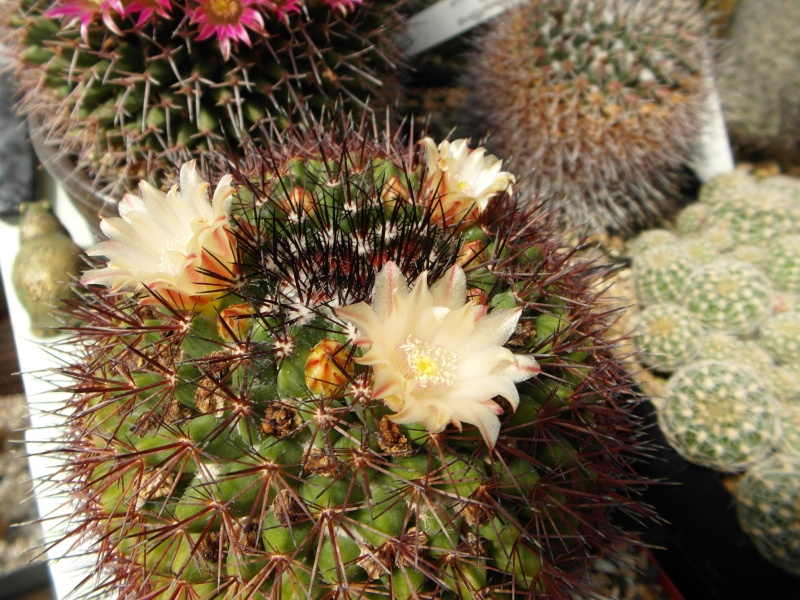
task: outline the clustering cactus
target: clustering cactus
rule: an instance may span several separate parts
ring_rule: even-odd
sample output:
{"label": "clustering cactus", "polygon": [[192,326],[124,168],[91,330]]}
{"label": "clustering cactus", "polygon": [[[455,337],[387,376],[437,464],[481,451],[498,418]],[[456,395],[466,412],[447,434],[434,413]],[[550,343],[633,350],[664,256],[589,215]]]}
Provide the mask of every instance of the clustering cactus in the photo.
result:
{"label": "clustering cactus", "polygon": [[774,449],[781,435],[781,422],[776,414],[778,402],[771,388],[754,369],[736,362],[701,361],[679,368],[668,380],[663,400],[659,404],[658,418],[660,427],[671,446],[690,461],[724,471],[736,471],[762,460]]}
{"label": "clustering cactus", "polygon": [[750,469],[738,485],[736,492],[738,518],[743,530],[747,532],[758,550],[764,557],[792,573],[800,576],[800,455],[784,453],[776,455]]}
{"label": "clustering cactus", "polygon": [[188,2],[113,0],[98,2],[83,0],[14,0],[4,10],[4,41],[10,46],[21,96],[21,108],[52,144],[87,173],[99,191],[117,195],[145,176],[156,184],[178,164],[213,148],[238,147],[248,136],[258,137],[284,125],[296,106],[308,103],[316,111],[340,97],[354,106],[370,101],[374,106],[391,99],[391,78],[400,57],[391,33],[399,27],[398,1],[377,0],[361,7],[362,0],[290,0],[271,3],[265,0],[192,0]]}
{"label": "clustering cactus", "polygon": [[474,91],[475,120],[492,133],[489,142],[498,153],[513,157],[515,169],[525,174],[529,193],[549,200],[567,224],[581,228],[620,231],[654,222],[677,197],[680,167],[688,162],[703,118],[708,82],[707,26],[696,2],[683,0],[634,1],[628,0],[567,0],[559,2],[528,2],[493,21],[477,43],[468,76]]}
{"label": "clustering cactus", "polygon": [[[791,572],[798,573],[797,549],[800,545],[796,524],[796,501],[787,496],[800,475],[796,458],[789,458],[800,449],[800,397],[798,289],[792,282],[797,271],[800,181],[784,176],[755,176],[744,168],[714,179],[701,188],[698,201],[677,214],[671,238],[660,229],[631,241],[634,291],[642,308],[634,338],[643,362],[656,371],[656,381],[649,382],[650,389],[659,390],[659,375],[665,376],[663,388],[654,400],[661,429],[671,446],[687,460],[724,472],[745,473],[736,495],[741,524],[763,555]],[[675,339],[655,336],[647,316],[664,310],[657,299],[667,293],[680,305],[670,310]],[[684,347],[677,343],[678,331],[693,339]],[[699,322],[699,332],[687,334]],[[692,256],[687,274],[687,256]]]}
{"label": "clustering cactus", "polygon": [[610,524],[610,509],[637,507],[628,497],[633,476],[627,464],[637,438],[627,403],[631,385],[603,332],[609,316],[592,286],[605,270],[578,260],[562,247],[544,210],[517,208],[510,197],[513,178],[496,158],[463,142],[404,144],[390,133],[375,139],[366,126],[320,126],[259,151],[255,149],[211,190],[190,164],[182,168],[180,186],[166,195],[143,183],[140,197],[125,196],[120,217],[103,221],[108,238],[89,253],[107,258],[83,275],[83,299],[70,310],[87,324],[72,330],[69,364],[62,370],[72,379],[63,479],[71,485],[78,505],[70,536],[92,543],[105,583],[123,598],[564,598],[590,594],[581,570],[589,552],[601,552],[622,533]]}

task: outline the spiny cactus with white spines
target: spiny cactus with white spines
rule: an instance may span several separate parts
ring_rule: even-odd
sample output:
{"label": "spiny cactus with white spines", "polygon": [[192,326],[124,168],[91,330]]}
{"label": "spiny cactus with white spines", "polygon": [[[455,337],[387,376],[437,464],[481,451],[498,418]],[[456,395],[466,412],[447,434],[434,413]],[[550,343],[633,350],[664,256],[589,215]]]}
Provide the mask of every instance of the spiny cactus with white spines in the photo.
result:
{"label": "spiny cactus with white spines", "polygon": [[664,396],[658,406],[658,420],[661,430],[672,447],[689,461],[726,472],[735,472],[758,462],[768,456],[781,438],[781,421],[777,415],[778,401],[770,385],[752,368],[741,362],[700,361],[681,367],[667,381]]}
{"label": "spiny cactus with white spines", "polygon": [[2,39],[9,47],[9,54],[19,85],[20,107],[48,142],[86,174],[98,192],[118,196],[141,178],[166,186],[174,166],[216,148],[239,147],[248,137],[261,137],[285,126],[300,104],[319,113],[339,98],[355,107],[370,102],[374,108],[393,100],[392,79],[401,57],[392,33],[400,28],[399,0],[325,0],[225,0],[153,1],[17,0],[7,3],[2,15]]}
{"label": "spiny cactus with white spines", "polygon": [[742,528],[750,537],[761,554],[766,558],[791,573],[800,575],[800,455],[783,451],[750,469],[738,484],[735,495],[738,518]]}
{"label": "spiny cactus with white spines", "polygon": [[682,303],[710,329],[740,335],[747,335],[753,332],[770,313],[774,294],[770,280],[758,269],[751,264],[724,259],[718,259],[695,269],[686,280]]}
{"label": "spiny cactus with white spines", "polygon": [[633,283],[638,302],[645,306],[653,304],[679,302],[683,296],[687,279],[696,268],[697,263],[691,255],[684,249],[674,244],[660,244],[647,249],[641,254],[636,256],[633,265]]}
{"label": "spiny cactus with white spines", "polygon": [[[758,472],[800,448],[800,420],[796,406],[800,396],[800,372],[797,368],[798,350],[798,294],[793,283],[799,253],[796,215],[800,209],[800,181],[784,176],[755,176],[741,169],[708,182],[700,191],[700,202],[689,206],[676,216],[674,228],[667,230],[677,237],[673,241],[659,230],[642,238],[647,246],[653,238],[662,242],[636,255],[637,238],[630,241],[634,280],[649,281],[649,286],[635,286],[635,290],[658,290],[658,276],[643,276],[642,271],[667,274],[676,272],[672,259],[680,265],[690,246],[713,247],[718,257],[706,264],[694,253],[694,264],[680,289],[678,301],[692,320],[703,323],[691,358],[656,367],[664,377],[663,397],[654,399],[660,427],[671,446],[687,460],[725,472],[745,472],[744,505],[738,506],[743,528],[766,557],[787,569],[798,540],[773,519],[790,518],[784,508],[778,508],[779,517],[769,515],[781,498],[766,498]],[[637,345],[647,344],[651,334],[645,329],[635,332]],[[661,287],[676,286],[674,276],[662,275]],[[636,300],[647,307],[652,295],[640,294]],[[662,257],[657,264],[650,256]],[[772,493],[778,484],[770,483]],[[652,305],[639,314],[646,315]]]}
{"label": "spiny cactus with white spines", "polygon": [[697,354],[699,345],[703,336],[703,327],[700,320],[681,305],[670,303],[650,305],[637,315],[635,327],[636,334],[635,344],[639,353],[638,357],[642,363],[659,371],[672,371],[677,367],[691,361]]}
{"label": "spiny cactus with white spines", "polygon": [[770,240],[769,246],[770,250],[770,259],[764,262],[763,267],[765,271],[773,280],[777,289],[800,297],[800,234],[781,237],[776,240]]}
{"label": "spiny cactus with white spines", "polygon": [[689,161],[704,115],[709,81],[706,21],[696,2],[683,0],[657,0],[643,3],[629,0],[568,0],[560,2],[529,2],[495,19],[477,40],[467,77],[473,90],[475,121],[492,133],[487,143],[497,152],[511,157],[530,194],[548,199],[567,225],[590,230],[624,231],[656,222],[679,196],[680,170]]}
{"label": "spiny cactus with white spines", "polygon": [[[102,260],[83,276],[83,299],[71,308],[87,325],[72,329],[69,364],[62,369],[72,380],[63,472],[78,505],[68,538],[85,541],[97,554],[97,569],[121,598],[464,598],[565,598],[592,593],[583,570],[587,557],[623,535],[609,522],[611,508],[635,509],[628,499],[632,476],[626,460],[636,451],[637,433],[626,403],[631,383],[603,334],[609,316],[592,287],[608,269],[580,261],[560,243],[546,211],[516,207],[511,197],[514,178],[497,158],[464,142],[406,144],[390,130],[381,135],[344,120],[292,133],[262,151],[254,148],[212,187],[188,164],[165,206],[162,193],[143,183],[140,198],[124,198],[122,216],[104,222],[110,238],[89,252]],[[168,267],[160,268],[168,241]]]}
{"label": "spiny cactus with white spines", "polygon": [[767,320],[762,323],[759,329],[759,342],[772,356],[777,364],[795,364],[800,362],[800,312],[794,311],[787,311],[770,316]]}

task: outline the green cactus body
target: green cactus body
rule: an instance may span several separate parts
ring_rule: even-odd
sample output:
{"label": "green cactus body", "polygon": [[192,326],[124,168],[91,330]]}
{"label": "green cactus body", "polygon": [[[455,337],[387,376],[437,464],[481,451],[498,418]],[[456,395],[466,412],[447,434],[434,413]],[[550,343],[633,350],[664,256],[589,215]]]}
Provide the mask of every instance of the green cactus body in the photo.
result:
{"label": "green cactus body", "polygon": [[774,368],[775,364],[769,353],[759,344],[752,340],[743,340],[725,333],[709,331],[705,331],[698,343],[697,355],[705,360],[724,361],[733,361],[740,360],[742,356],[747,356],[748,363],[758,371],[762,372]]}
{"label": "green cactus body", "polygon": [[748,470],[738,485],[735,494],[738,519],[743,530],[750,536],[759,552],[766,558],[789,572],[800,575],[800,456],[788,453],[778,453]]}
{"label": "green cactus body", "polygon": [[770,245],[770,259],[763,266],[764,270],[774,283],[776,289],[796,295],[800,295],[800,235],[791,235],[772,241]]}
{"label": "green cactus body", "polygon": [[689,362],[697,353],[697,347],[703,337],[703,328],[699,319],[679,304],[657,304],[646,307],[637,317],[635,343],[643,363],[658,370],[671,372],[680,366]]}
{"label": "green cactus body", "polygon": [[755,330],[761,321],[767,317],[771,310],[774,294],[770,281],[761,271],[747,263],[721,259],[695,269],[686,281],[683,304],[712,330],[736,334],[747,334]]}
{"label": "green cactus body", "polygon": [[[772,382],[777,397],[784,403],[791,403],[800,401],[800,369],[795,363],[787,365],[774,365],[769,372],[769,376]],[[789,432],[784,431],[784,436],[789,435]]]}
{"label": "green cactus body", "polygon": [[698,203],[711,206],[731,201],[745,200],[756,188],[756,179],[747,171],[741,168],[730,172],[720,174],[703,184],[698,195]]}
{"label": "green cactus body", "polygon": [[704,114],[707,91],[706,67],[708,60],[706,24],[695,3],[677,0],[632,3],[627,0],[572,0],[568,2],[529,2],[496,18],[477,41],[467,76],[473,85],[475,121],[492,131],[491,141],[498,153],[514,157],[534,198],[547,197],[565,222],[577,228],[623,231],[655,221],[676,199],[680,165],[689,159],[694,138]]}
{"label": "green cactus body", "polygon": [[729,231],[733,238],[733,245],[763,245],[779,237],[798,232],[798,218],[800,218],[800,204],[786,200],[784,196],[756,189],[744,199],[732,199],[714,204],[707,219],[717,227]]}
{"label": "green cactus body", "polygon": [[776,314],[771,316],[760,325],[759,332],[759,342],[773,357],[778,364],[795,364],[800,362],[800,312],[791,311]]}
{"label": "green cactus body", "polygon": [[677,245],[690,256],[697,265],[705,265],[719,258],[720,254],[715,242],[705,237],[699,237],[682,240]]}
{"label": "green cactus body", "polygon": [[[227,51],[219,35],[203,39],[197,19],[200,9],[212,10],[214,5],[194,0],[148,16],[110,14],[116,33],[95,15],[84,35],[79,23],[45,16],[64,3],[50,0],[23,0],[4,24],[4,40],[17,51],[15,65],[20,88],[22,110],[43,126],[49,141],[85,169],[100,190],[115,196],[135,186],[141,177],[160,184],[175,165],[213,150],[240,147],[243,139],[262,136],[285,127],[295,106],[306,101],[318,114],[340,97],[351,106],[363,105],[370,99],[374,108],[393,97],[391,79],[400,57],[390,32],[399,28],[398,2],[377,0],[364,6],[348,0],[230,3],[250,29],[240,28],[248,43],[236,41]],[[258,14],[264,27],[247,20],[250,11]],[[84,10],[101,3],[85,3]]]}
{"label": "green cactus body", "polygon": [[678,247],[669,245],[661,245],[651,248],[634,258],[633,269],[633,281],[637,300],[644,305],[680,302],[683,296],[686,281],[696,267],[696,263],[686,251]]}
{"label": "green cactus body", "polygon": [[630,250],[630,254],[637,256],[652,247],[676,243],[679,239],[674,233],[666,229],[660,229],[649,229],[642,232],[635,238],[631,244]]}
{"label": "green cactus body", "polygon": [[738,471],[765,458],[779,441],[781,432],[780,421],[776,414],[778,403],[771,388],[752,367],[740,362],[699,361],[683,367],[675,372],[667,382],[662,402],[658,405],[658,419],[660,427],[671,446],[689,461],[723,471]]}
{"label": "green cactus body", "polygon": [[[678,234],[684,236],[694,235],[703,231],[706,220],[707,221],[711,208],[708,204],[699,201],[686,205],[678,214],[675,219],[675,229]],[[641,232],[637,238],[645,233]],[[706,184],[703,189],[710,184]]]}
{"label": "green cactus body", "polygon": [[[236,170],[228,242],[236,244],[233,262],[209,263],[204,274],[215,279],[214,297],[186,299],[165,290],[113,293],[93,285],[73,309],[91,324],[74,335],[83,357],[66,370],[74,378],[68,470],[82,505],[73,535],[98,534],[98,570],[115,575],[122,598],[282,598],[377,597],[443,599],[501,595],[514,588],[516,597],[560,596],[586,586],[561,567],[607,541],[609,497],[626,494],[630,473],[622,458],[635,426],[619,403],[631,384],[600,331],[604,317],[593,311],[595,270],[563,254],[543,212],[516,209],[507,194],[493,192],[490,208],[467,221],[448,217],[440,187],[426,178],[421,152],[391,136],[375,140],[364,128],[349,124],[323,127],[252,156]],[[426,296],[420,283],[404,297],[393,274],[411,282],[427,276],[432,294],[450,299],[429,314],[449,320],[455,313],[474,319],[472,305],[452,303],[460,295],[492,308],[485,319],[518,318],[503,349],[529,370],[536,354],[542,376],[523,376],[504,393],[521,396],[516,413],[508,400],[491,413],[501,426],[495,438],[464,420],[462,427],[395,418],[399,413],[369,357],[379,342],[349,320],[371,309],[378,319]],[[474,341],[466,337],[456,353],[409,336],[399,340],[397,373],[435,391],[457,383],[452,370]],[[390,310],[375,298],[393,298]],[[491,359],[485,355],[470,370]]]}

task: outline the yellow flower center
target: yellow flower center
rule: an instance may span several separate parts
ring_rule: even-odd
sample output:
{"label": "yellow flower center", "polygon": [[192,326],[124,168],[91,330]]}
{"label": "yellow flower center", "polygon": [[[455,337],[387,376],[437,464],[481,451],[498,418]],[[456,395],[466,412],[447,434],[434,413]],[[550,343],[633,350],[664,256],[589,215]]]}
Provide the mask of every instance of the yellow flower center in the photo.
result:
{"label": "yellow flower center", "polygon": [[210,0],[206,6],[206,10],[209,17],[214,23],[237,23],[243,11],[243,7],[240,0]]}
{"label": "yellow flower center", "polygon": [[457,357],[457,353],[444,350],[441,346],[423,341],[409,335],[405,343],[399,347],[406,353],[407,368],[405,373],[408,377],[417,381],[420,387],[443,385],[450,385],[455,379],[455,368]]}

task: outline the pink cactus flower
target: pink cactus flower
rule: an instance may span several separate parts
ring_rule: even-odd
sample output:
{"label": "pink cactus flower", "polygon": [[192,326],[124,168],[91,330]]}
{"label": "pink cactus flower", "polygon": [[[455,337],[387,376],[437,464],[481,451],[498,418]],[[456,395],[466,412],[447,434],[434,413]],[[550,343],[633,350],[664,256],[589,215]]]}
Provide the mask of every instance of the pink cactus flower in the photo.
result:
{"label": "pink cactus flower", "polygon": [[126,12],[120,0],[63,0],[56,3],[44,16],[50,18],[64,17],[69,25],[80,21],[80,30],[82,39],[88,44],[88,28],[95,19],[99,15],[107,28],[117,34],[121,33],[113,19],[114,15],[122,15]]}
{"label": "pink cactus flower", "polygon": [[255,31],[264,31],[264,21],[259,6],[269,9],[275,5],[267,0],[199,0],[198,5],[191,14],[192,21],[200,26],[199,34],[196,39],[200,41],[216,36],[225,60],[230,57],[231,47],[231,42],[241,42],[251,47],[251,42],[247,29]]}
{"label": "pink cactus flower", "polygon": [[172,5],[170,0],[133,0],[125,4],[125,16],[133,17],[138,15],[136,25],[140,26],[147,22],[155,15],[162,19],[169,19]]}

